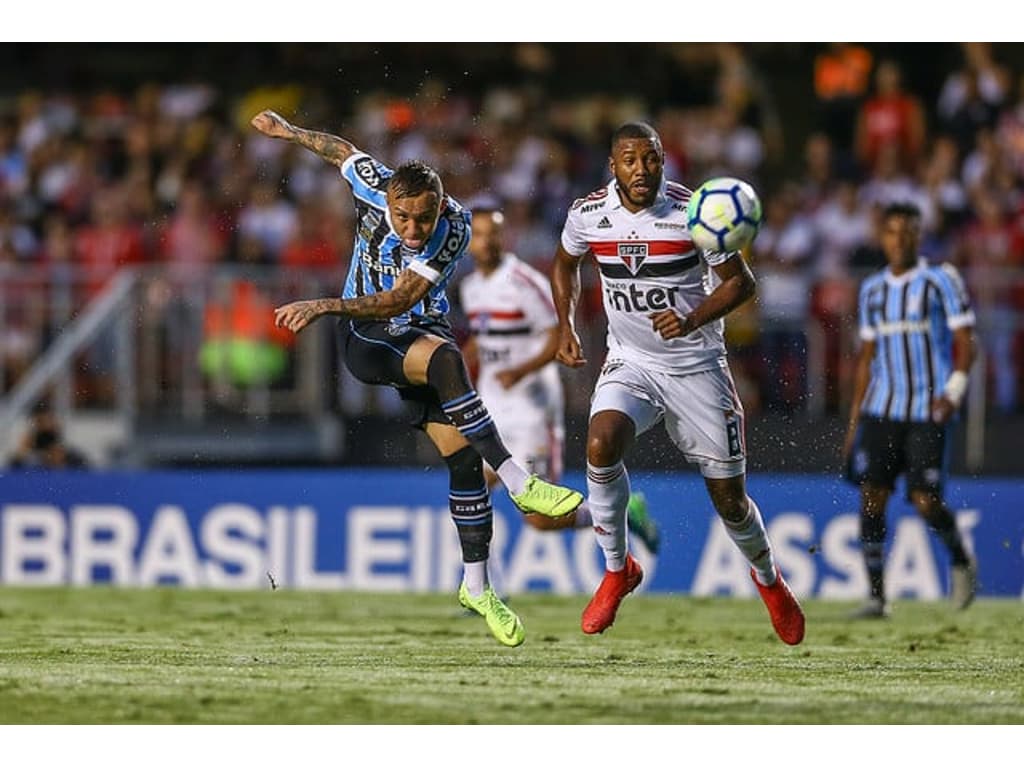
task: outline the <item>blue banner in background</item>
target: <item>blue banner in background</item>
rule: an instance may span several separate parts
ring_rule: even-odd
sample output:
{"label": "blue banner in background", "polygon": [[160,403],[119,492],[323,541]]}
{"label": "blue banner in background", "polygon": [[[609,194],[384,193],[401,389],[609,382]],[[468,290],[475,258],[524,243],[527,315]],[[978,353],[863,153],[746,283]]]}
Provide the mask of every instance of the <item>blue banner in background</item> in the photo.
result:
{"label": "blue banner in background", "polygon": [[[455,591],[461,577],[461,550],[447,508],[447,473],[443,470],[344,469],[332,470],[185,470],[146,472],[19,472],[0,475],[0,583],[9,585],[114,583],[127,586],[170,585],[193,587],[256,589],[271,587],[381,591]],[[844,482],[818,475],[751,475],[748,490],[763,512],[780,564],[798,595],[853,600],[866,596],[867,584],[858,543],[858,491]],[[633,488],[644,492],[662,531],[660,553],[655,557],[636,541],[632,548],[647,570],[643,591],[754,596],[747,566],[714,513],[701,478],[695,474],[635,474]],[[600,580],[604,563],[590,530],[546,533],[526,526],[504,492],[495,493],[494,577],[504,592],[544,591],[562,594],[590,593]],[[979,563],[980,595],[1024,598],[1024,484],[1019,480],[953,478],[946,497]],[[939,599],[948,592],[948,554],[898,491],[890,502],[886,584],[893,598]],[[584,489],[584,475],[570,472],[565,483]]]}

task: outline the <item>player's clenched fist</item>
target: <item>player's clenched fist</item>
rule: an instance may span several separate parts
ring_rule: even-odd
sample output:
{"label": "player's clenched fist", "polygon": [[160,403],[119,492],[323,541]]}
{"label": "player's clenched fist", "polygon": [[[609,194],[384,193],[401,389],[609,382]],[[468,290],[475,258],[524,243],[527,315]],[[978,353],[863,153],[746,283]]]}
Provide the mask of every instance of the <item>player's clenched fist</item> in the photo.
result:
{"label": "player's clenched fist", "polygon": [[649,314],[649,317],[652,321],[653,330],[661,336],[665,340],[682,337],[688,333],[690,329],[686,326],[686,318],[675,310],[671,309],[667,309],[661,312]]}
{"label": "player's clenched fist", "polygon": [[581,344],[578,336],[575,331],[570,328],[563,327],[560,332],[559,344],[556,354],[556,359],[561,363],[568,366],[576,368],[580,367],[586,364],[586,358],[583,356]]}
{"label": "player's clenched fist", "polygon": [[275,112],[271,110],[265,110],[255,115],[251,120],[251,125],[265,135],[276,138],[288,138],[293,130],[291,124]]}

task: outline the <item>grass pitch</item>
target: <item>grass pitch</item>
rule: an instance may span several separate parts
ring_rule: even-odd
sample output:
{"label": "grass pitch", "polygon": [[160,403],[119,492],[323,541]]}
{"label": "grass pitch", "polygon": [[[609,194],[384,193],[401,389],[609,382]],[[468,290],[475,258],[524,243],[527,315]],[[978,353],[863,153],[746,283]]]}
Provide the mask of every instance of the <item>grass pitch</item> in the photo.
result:
{"label": "grass pitch", "polygon": [[527,628],[527,642],[510,650],[493,641],[482,619],[462,615],[454,595],[192,591],[176,589],[0,589],[0,722],[7,724],[772,724],[1024,724],[1024,605],[1018,600],[980,600],[965,613],[955,613],[944,603],[897,602],[890,621],[863,623],[844,619],[853,604],[805,600],[808,628],[803,644],[792,649],[776,639],[762,604],[754,600],[655,595],[632,596],[624,602],[615,625],[602,636],[584,636],[577,627],[585,596],[521,595],[511,601]]}

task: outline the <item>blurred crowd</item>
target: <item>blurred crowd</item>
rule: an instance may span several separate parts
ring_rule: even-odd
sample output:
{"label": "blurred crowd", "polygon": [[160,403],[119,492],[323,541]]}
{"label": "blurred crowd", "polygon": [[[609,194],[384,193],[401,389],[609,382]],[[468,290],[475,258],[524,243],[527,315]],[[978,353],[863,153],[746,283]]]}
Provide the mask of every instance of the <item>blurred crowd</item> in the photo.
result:
{"label": "blurred crowd", "polygon": [[[322,274],[332,291],[338,289],[351,250],[353,215],[350,195],[333,167],[295,146],[262,137],[247,126],[251,115],[271,107],[300,125],[343,135],[389,164],[419,158],[438,168],[449,192],[465,202],[485,193],[503,202],[509,250],[544,270],[551,260],[568,204],[606,181],[609,133],[624,119],[648,119],[661,132],[667,156],[666,175],[693,188],[710,176],[728,174],[748,179],[762,193],[765,224],[747,257],[759,279],[759,298],[730,319],[727,336],[748,408],[801,409],[813,395],[822,411],[840,409],[855,321],[857,285],[864,272],[885,264],[875,241],[879,206],[894,199],[914,201],[923,209],[927,258],[950,261],[962,268],[979,314],[992,406],[1006,413],[1020,409],[1024,341],[1024,74],[1001,62],[989,43],[960,44],[955,68],[934,73],[934,99],[906,83],[904,62],[866,44],[817,45],[812,65],[784,76],[802,80],[814,100],[795,109],[747,46],[736,44],[662,44],[651,49],[662,76],[653,94],[639,77],[630,93],[603,93],[596,74],[589,90],[553,88],[559,75],[551,43],[514,46],[511,75],[459,89],[445,68],[424,76],[414,90],[368,89],[335,102],[323,87],[299,83],[230,91],[211,82],[147,83],[131,89],[25,90],[0,94],[0,393],[9,391],[62,328],[125,265],[158,266],[163,279],[150,284],[145,304],[171,339],[189,311],[188,292],[224,264],[270,268],[281,274]],[[110,362],[98,353],[82,363],[74,395],[85,405],[110,400]],[[596,274],[588,269],[582,324],[595,337],[604,331]],[[209,314],[198,321],[211,333],[229,322]],[[366,406],[350,396],[342,404],[351,411]],[[287,281],[260,308],[288,292]]]}

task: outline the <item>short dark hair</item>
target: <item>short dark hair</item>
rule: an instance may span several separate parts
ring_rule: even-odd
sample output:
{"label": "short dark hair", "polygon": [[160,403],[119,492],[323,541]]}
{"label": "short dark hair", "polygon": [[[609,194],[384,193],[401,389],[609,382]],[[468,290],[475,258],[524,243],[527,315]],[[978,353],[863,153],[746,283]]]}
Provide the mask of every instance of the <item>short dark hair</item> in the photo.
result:
{"label": "short dark hair", "polygon": [[417,160],[413,160],[404,163],[397,168],[389,181],[388,189],[398,198],[415,197],[427,191],[433,191],[440,199],[444,195],[442,182],[437,172],[425,163]]}
{"label": "short dark hair", "polygon": [[914,218],[921,218],[921,210],[916,204],[904,201],[888,203],[883,210],[883,220],[896,216]]}
{"label": "short dark hair", "polygon": [[630,139],[649,139],[661,146],[660,137],[655,129],[647,123],[637,121],[635,122],[628,122],[619,126],[612,135],[611,144],[613,149],[619,141]]}

